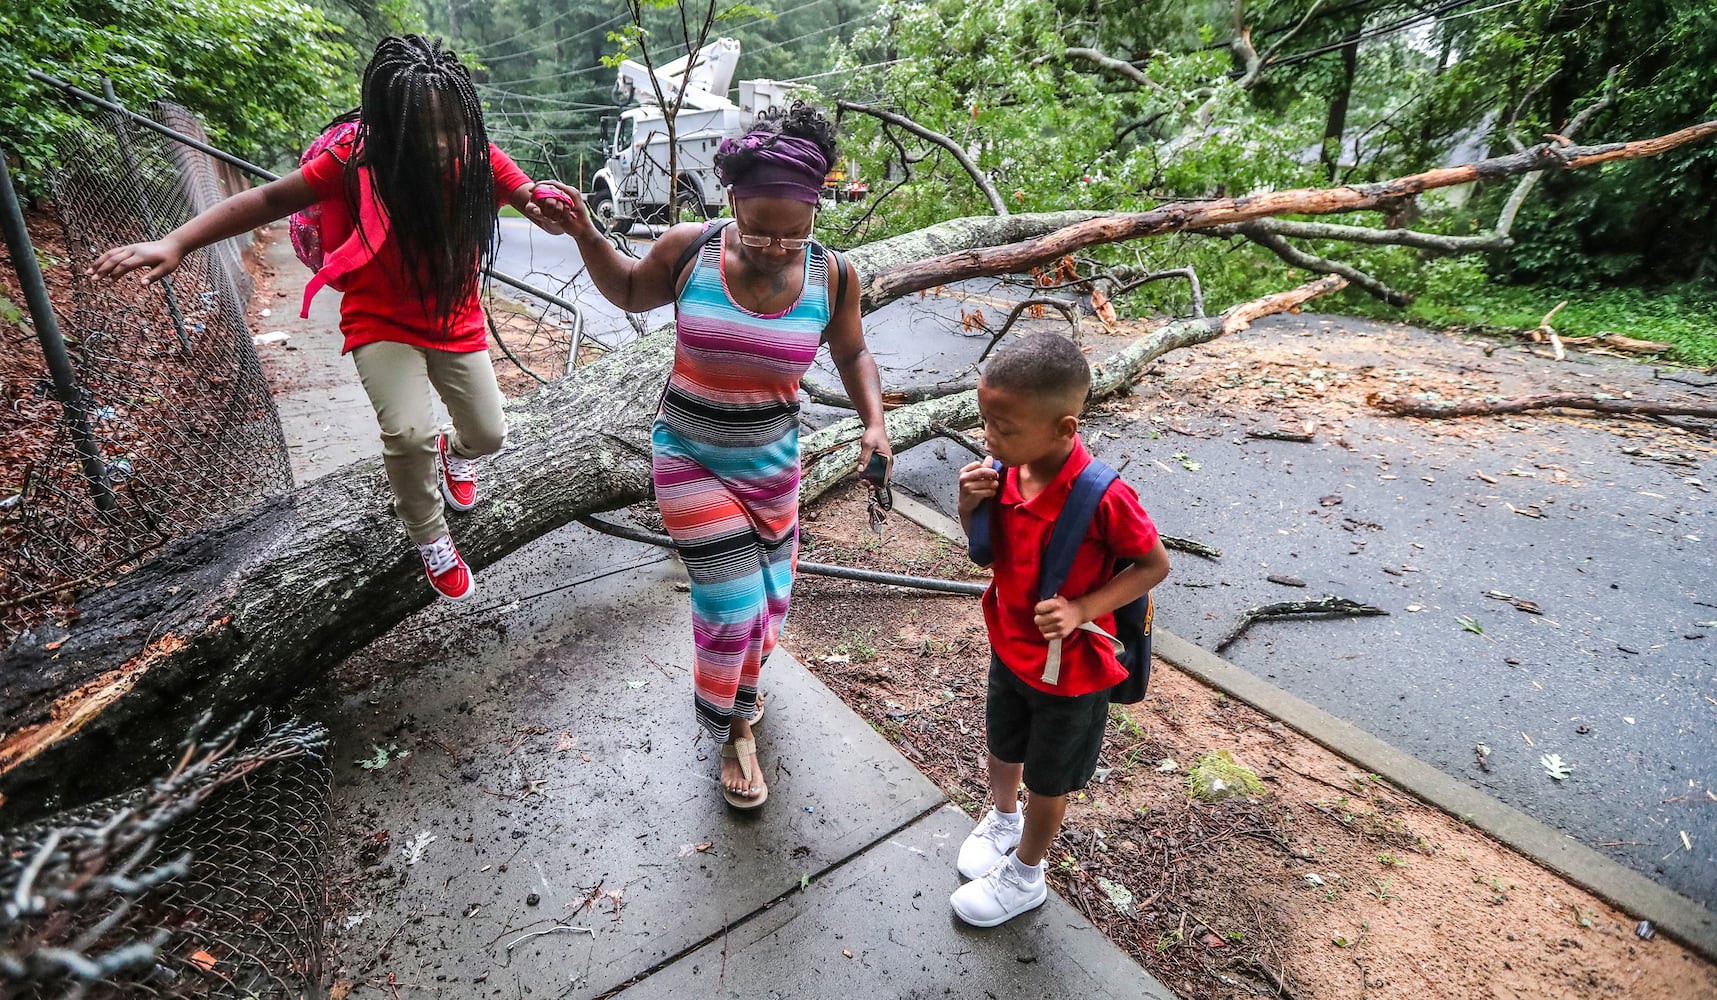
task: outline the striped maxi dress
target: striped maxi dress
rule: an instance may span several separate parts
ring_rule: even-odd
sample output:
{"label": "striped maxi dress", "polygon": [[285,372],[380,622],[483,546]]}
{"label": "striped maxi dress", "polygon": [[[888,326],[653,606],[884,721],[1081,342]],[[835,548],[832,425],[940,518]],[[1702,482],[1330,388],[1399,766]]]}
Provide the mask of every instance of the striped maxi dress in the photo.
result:
{"label": "striped maxi dress", "polygon": [[652,433],[654,486],[665,527],[676,543],[689,573],[693,623],[695,709],[700,724],[719,742],[729,741],[731,718],[755,715],[760,668],[775,646],[788,609],[797,556],[800,471],[798,394],[800,380],[813,361],[830,318],[826,257],[815,245],[805,252],[803,289],[796,303],[781,314],[755,314],[736,303],[727,289],[722,263],[723,237],[704,244],[677,302],[675,362]]}

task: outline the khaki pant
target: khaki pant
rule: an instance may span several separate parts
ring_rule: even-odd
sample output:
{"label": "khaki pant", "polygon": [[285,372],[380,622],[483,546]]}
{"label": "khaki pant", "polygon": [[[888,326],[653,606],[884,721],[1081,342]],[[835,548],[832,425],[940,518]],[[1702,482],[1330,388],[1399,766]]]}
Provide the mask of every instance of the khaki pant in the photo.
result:
{"label": "khaki pant", "polygon": [[437,441],[442,429],[434,420],[430,393],[432,385],[449,411],[453,428],[448,434],[449,451],[460,458],[476,458],[500,450],[506,433],[501,396],[487,351],[457,353],[390,342],[371,342],[351,352],[363,386],[375,410],[380,427],[385,467],[399,513],[413,542],[422,545],[449,533],[438,480]]}

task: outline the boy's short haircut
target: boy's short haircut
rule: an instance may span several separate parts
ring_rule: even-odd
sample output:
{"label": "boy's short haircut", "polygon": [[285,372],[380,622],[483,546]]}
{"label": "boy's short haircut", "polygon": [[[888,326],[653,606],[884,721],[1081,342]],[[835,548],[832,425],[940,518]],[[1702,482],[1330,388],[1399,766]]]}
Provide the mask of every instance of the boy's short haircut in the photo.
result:
{"label": "boy's short haircut", "polygon": [[1039,332],[1017,341],[998,351],[983,372],[983,383],[992,388],[1033,397],[1053,399],[1070,406],[1076,415],[1088,397],[1091,381],[1090,366],[1082,351],[1068,338],[1055,333]]}

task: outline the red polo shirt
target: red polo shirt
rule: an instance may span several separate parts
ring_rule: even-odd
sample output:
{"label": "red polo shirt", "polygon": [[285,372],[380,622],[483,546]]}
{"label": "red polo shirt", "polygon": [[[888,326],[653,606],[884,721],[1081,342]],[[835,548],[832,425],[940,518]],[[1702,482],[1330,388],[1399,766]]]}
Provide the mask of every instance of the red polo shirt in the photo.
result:
{"label": "red polo shirt", "polygon": [[[455,311],[450,328],[444,335],[434,314],[417,295],[405,271],[403,260],[392,239],[384,241],[370,261],[349,274],[341,306],[341,329],[345,336],[343,354],[374,341],[392,341],[422,348],[468,353],[487,350],[487,330],[476,289]],[[349,146],[329,148],[301,168],[307,185],[323,200],[345,198],[344,174],[352,155]],[[512,192],[532,181],[504,152],[491,144],[489,148],[497,206],[507,203]]]}
{"label": "red polo shirt", "polygon": [[[982,601],[991,644],[1001,661],[1029,685],[1056,695],[1075,696],[1109,688],[1126,678],[1126,668],[1119,663],[1108,640],[1081,629],[1064,639],[1059,684],[1047,686],[1041,678],[1049,646],[1034,622],[1042,555],[1047,549],[1054,523],[1070,493],[1075,479],[1092,458],[1076,436],[1073,451],[1053,481],[1028,502],[1019,492],[1017,468],[1007,468],[997,500],[994,540],[993,580]],[[1127,482],[1117,479],[1103,495],[1060,594],[1073,599],[1098,589],[1127,564],[1148,554],[1158,543],[1158,531]],[[1096,617],[1095,624],[1112,634],[1115,626],[1112,613]]]}

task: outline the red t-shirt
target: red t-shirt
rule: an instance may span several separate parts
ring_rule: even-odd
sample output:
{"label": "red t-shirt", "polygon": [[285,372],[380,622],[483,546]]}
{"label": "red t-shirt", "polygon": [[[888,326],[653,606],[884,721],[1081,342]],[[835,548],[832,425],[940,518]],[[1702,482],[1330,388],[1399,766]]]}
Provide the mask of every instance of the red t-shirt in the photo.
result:
{"label": "red t-shirt", "polygon": [[[430,307],[418,296],[406,273],[398,248],[392,239],[384,241],[371,260],[348,275],[341,310],[341,329],[345,336],[343,354],[373,341],[393,341],[418,347],[465,353],[487,350],[487,331],[476,290],[457,309],[445,336]],[[344,173],[352,155],[349,148],[332,147],[300,168],[304,179],[321,200],[344,199],[346,190]],[[491,143],[489,147],[497,206],[506,203],[515,189],[531,183],[531,179],[504,153]]]}
{"label": "red t-shirt", "polygon": [[[1068,498],[1075,480],[1092,458],[1076,436],[1073,451],[1053,481],[1028,502],[1019,492],[1017,467],[1006,469],[995,512],[993,580],[982,601],[991,644],[1003,664],[1032,687],[1057,695],[1074,696],[1110,688],[1128,676],[1108,640],[1082,629],[1063,639],[1059,683],[1050,686],[1041,681],[1049,646],[1034,622],[1042,555],[1047,549],[1054,522]],[[1128,484],[1118,478],[1102,496],[1060,595],[1074,599],[1102,587],[1127,563],[1147,555],[1158,543],[1158,531]],[[1113,634],[1115,625],[1112,613],[1094,618],[1094,624]]]}

